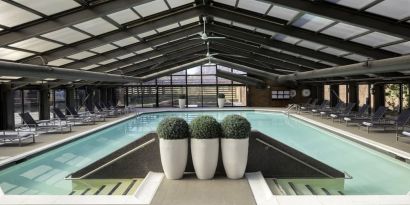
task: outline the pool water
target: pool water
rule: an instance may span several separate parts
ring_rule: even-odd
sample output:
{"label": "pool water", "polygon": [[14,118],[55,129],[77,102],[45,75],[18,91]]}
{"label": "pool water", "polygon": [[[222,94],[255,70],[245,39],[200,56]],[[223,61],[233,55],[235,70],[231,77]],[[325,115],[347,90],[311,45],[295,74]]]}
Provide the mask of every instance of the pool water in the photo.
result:
{"label": "pool water", "polygon": [[278,113],[251,111],[234,111],[210,112],[169,112],[146,114],[123,122],[39,155],[21,163],[7,168],[0,171],[0,186],[6,194],[40,194],[63,195],[69,194],[75,188],[71,180],[65,180],[66,176],[111,153],[115,150],[148,133],[155,130],[161,119],[168,117],[181,117],[189,121],[200,115],[211,115],[220,121],[227,115],[236,113],[242,115],[250,121],[253,129],[257,130],[341,171],[349,173],[354,179],[346,179],[344,193],[354,195],[363,194],[398,195],[407,194],[410,190],[410,165],[358,144],[316,127],[300,120]]}

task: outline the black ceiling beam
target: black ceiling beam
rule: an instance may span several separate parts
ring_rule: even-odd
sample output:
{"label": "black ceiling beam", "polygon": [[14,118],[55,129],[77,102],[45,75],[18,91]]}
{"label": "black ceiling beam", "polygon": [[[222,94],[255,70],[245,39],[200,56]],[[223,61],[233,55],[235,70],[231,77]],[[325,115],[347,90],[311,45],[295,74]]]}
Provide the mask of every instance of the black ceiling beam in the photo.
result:
{"label": "black ceiling beam", "polygon": [[220,42],[224,44],[226,46],[237,48],[260,55],[261,55],[277,59],[298,65],[301,65],[307,67],[319,69],[328,67],[330,66],[321,63],[297,57],[283,53],[278,52],[270,50],[266,48],[264,48],[252,46],[248,44],[236,41],[232,39],[227,38],[222,40],[216,41],[217,43]]}
{"label": "black ceiling beam", "polygon": [[224,9],[215,7],[211,7],[206,10],[207,14],[213,16],[228,19],[240,23],[253,26],[275,32],[307,40],[328,46],[367,56],[371,57],[375,59],[381,59],[399,56],[399,55],[391,52],[373,48],[368,46],[349,41],[345,41],[342,39],[311,31],[300,28],[281,25],[263,19],[241,14],[236,12],[229,9]]}
{"label": "black ceiling beam", "polygon": [[410,25],[405,22],[400,22],[397,20],[366,12],[358,12],[356,9],[345,7],[335,4],[329,2],[323,1],[290,0],[263,0],[263,1],[271,3],[283,5],[283,6],[292,8],[321,16],[328,17],[335,20],[339,20],[348,23],[360,26],[368,29],[390,34],[404,39],[410,40]]}
{"label": "black ceiling beam", "polygon": [[243,56],[250,60],[255,61],[261,62],[277,66],[281,69],[286,69],[294,71],[305,71],[312,70],[312,69],[305,67],[286,62],[275,59],[268,58],[264,56],[252,54],[245,50],[241,49],[237,47],[228,47],[224,45],[226,44],[215,42],[213,42],[210,46],[211,48],[230,54],[234,54]]}
{"label": "black ceiling beam", "polygon": [[264,67],[259,64],[255,62],[252,62],[248,60],[225,56],[217,56],[217,59],[219,59],[227,61],[238,64],[252,68],[256,70],[267,72],[273,74],[280,75],[285,74],[289,74],[280,71],[274,70],[277,68],[268,68]]}
{"label": "black ceiling beam", "polygon": [[155,66],[158,67],[164,63],[171,60],[177,59],[183,56],[193,55],[193,53],[197,53],[203,51],[203,54],[207,53],[206,52],[206,47],[201,44],[193,46],[189,47],[188,47],[173,53],[148,60],[145,61],[137,64],[122,68],[121,71],[126,75],[131,75],[136,72],[140,70],[146,69],[146,68]]}
{"label": "black ceiling beam", "polygon": [[36,21],[28,23],[24,25],[13,28],[10,31],[0,35],[0,46],[2,46],[27,39],[32,37],[56,30],[76,24],[82,22],[103,16],[120,11],[125,9],[143,4],[153,0],[122,0],[120,1],[109,1],[86,8],[82,7],[65,12],[59,13],[45,19],[40,19]]}
{"label": "black ceiling beam", "polygon": [[[192,28],[185,30],[178,31],[174,33],[160,37],[151,41],[151,40],[144,42],[140,42],[130,45],[126,46],[127,50],[131,50],[131,52],[128,52],[121,49],[117,49],[104,53],[104,57],[108,57],[109,59],[116,58],[128,54],[132,52],[136,52],[150,47],[154,47],[154,45],[160,45],[154,50],[148,53],[154,53],[157,55],[163,54],[167,51],[162,51],[161,47],[166,47],[163,44],[176,39],[182,38],[200,31],[200,27],[197,26]],[[65,65],[64,67],[71,68],[80,68],[88,65],[97,64],[105,59],[99,55],[97,55],[81,60],[80,62],[76,61],[70,64]],[[99,67],[98,67],[93,70],[98,70],[105,71],[113,68],[106,65]],[[122,65],[116,67],[119,67],[125,65],[129,63],[128,58],[127,59],[123,59],[115,63]],[[195,43],[195,42],[199,44],[200,40],[193,40],[189,42]],[[172,42],[171,44],[175,46]],[[137,60],[142,60],[141,58]],[[136,55],[139,56],[141,55]]]}
{"label": "black ceiling beam", "polygon": [[340,65],[344,65],[356,63],[357,62],[352,60],[346,59],[329,54],[325,53],[294,45],[275,40],[269,39],[256,34],[255,34],[230,27],[213,24],[207,26],[207,30],[215,33],[246,41],[279,49],[310,57]]}
{"label": "black ceiling beam", "polygon": [[64,57],[74,54],[80,51],[89,50],[102,45],[107,44],[104,42],[114,42],[126,38],[130,37],[129,33],[132,33],[136,35],[142,33],[158,28],[166,26],[174,23],[201,15],[202,11],[201,8],[194,7],[196,8],[192,8],[181,10],[177,10],[159,17],[145,18],[142,20],[138,20],[133,27],[115,30],[111,32],[80,41],[75,43],[60,47],[56,49],[42,53],[41,55],[49,61],[55,60]]}

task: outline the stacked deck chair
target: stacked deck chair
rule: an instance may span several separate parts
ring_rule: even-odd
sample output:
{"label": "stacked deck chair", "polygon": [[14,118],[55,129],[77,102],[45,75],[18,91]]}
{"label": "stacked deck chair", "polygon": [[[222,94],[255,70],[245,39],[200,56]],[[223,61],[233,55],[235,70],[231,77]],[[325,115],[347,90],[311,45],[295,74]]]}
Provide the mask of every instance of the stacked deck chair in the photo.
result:
{"label": "stacked deck chair", "polygon": [[410,131],[408,130],[404,131],[402,131],[401,135],[397,135],[396,137],[396,141],[398,141],[400,137],[403,137],[410,138]]}
{"label": "stacked deck chair", "polygon": [[307,103],[303,105],[300,106],[299,113],[302,112],[309,112],[310,109],[316,106],[316,105],[318,101],[317,97],[316,99],[315,99],[309,103]]}
{"label": "stacked deck chair", "polygon": [[34,120],[30,113],[26,112],[27,113],[21,113],[19,114],[23,121],[26,128],[30,131],[46,133],[51,133],[60,132],[58,133],[71,132],[72,130],[71,125],[66,123],[67,122],[52,120],[40,120],[38,121]]}
{"label": "stacked deck chair", "polygon": [[361,123],[365,121],[375,123],[382,120],[384,115],[386,111],[386,109],[384,106],[380,106],[376,111],[374,114],[369,117],[345,117],[344,119],[346,122],[347,127],[349,124],[347,123],[354,123],[357,125],[363,124]]}
{"label": "stacked deck chair", "polygon": [[61,110],[57,108],[52,108],[53,112],[60,121],[64,121],[68,124],[75,125],[88,125],[95,124],[95,122],[93,118],[89,116],[78,116],[78,117],[70,115],[71,116],[66,116]]}
{"label": "stacked deck chair", "polygon": [[339,122],[342,122],[342,118],[345,122],[347,127],[349,125],[348,123],[353,121],[355,119],[360,119],[360,118],[364,119],[368,119],[369,117],[367,113],[368,109],[369,109],[369,105],[368,104],[364,104],[363,106],[359,108],[359,109],[356,113],[352,113],[345,115],[339,115],[335,117],[339,117]]}
{"label": "stacked deck chair", "polygon": [[115,110],[105,109],[99,104],[95,103],[95,107],[97,108],[98,112],[102,113],[102,112],[106,114],[106,117],[111,118],[109,117],[113,118],[111,117],[117,117],[118,115],[118,114]]}
{"label": "stacked deck chair", "polygon": [[121,106],[115,105],[109,101],[108,100],[107,105],[106,107],[113,110],[117,110],[115,111],[120,114],[125,114],[124,106]]}
{"label": "stacked deck chair", "polygon": [[325,100],[320,105],[313,108],[312,109],[311,111],[313,115],[316,115],[321,114],[319,113],[323,110],[330,109],[328,108],[329,104],[329,101]]}
{"label": "stacked deck chair", "polygon": [[322,118],[326,116],[330,113],[340,113],[343,109],[345,105],[343,102],[339,101],[336,105],[335,107],[327,108],[325,108],[319,111],[320,115]]}
{"label": "stacked deck chair", "polygon": [[89,116],[93,117],[95,121],[105,121],[105,119],[107,115],[107,113],[105,112],[101,112],[97,111],[97,113],[91,105],[86,105],[85,109],[89,112]]}
{"label": "stacked deck chair", "polygon": [[370,121],[366,121],[362,122],[361,126],[367,128],[367,132],[371,131],[370,130],[370,128],[380,128],[380,126],[384,130],[389,127],[391,127],[395,128],[396,134],[396,138],[398,135],[400,130],[401,132],[410,120],[410,110],[405,110],[400,113],[396,120]]}
{"label": "stacked deck chair", "polygon": [[23,141],[29,139],[31,139],[34,144],[35,142],[35,133],[33,132],[15,131],[13,130],[4,130],[0,132],[0,140],[1,140],[3,144],[15,143],[17,141],[19,146],[21,146]]}
{"label": "stacked deck chair", "polygon": [[329,114],[330,118],[332,118],[332,122],[336,121],[335,120],[335,119],[339,119],[339,123],[342,117],[346,117],[350,115],[352,111],[353,108],[355,107],[356,103],[348,103],[345,108],[345,109],[339,112],[333,112]]}

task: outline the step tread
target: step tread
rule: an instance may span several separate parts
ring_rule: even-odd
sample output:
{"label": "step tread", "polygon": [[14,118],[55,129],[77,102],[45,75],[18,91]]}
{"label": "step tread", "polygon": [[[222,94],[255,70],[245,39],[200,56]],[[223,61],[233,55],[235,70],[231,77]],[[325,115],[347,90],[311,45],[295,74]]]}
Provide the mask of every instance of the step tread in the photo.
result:
{"label": "step tread", "polygon": [[323,191],[320,187],[313,187],[315,186],[311,187],[317,196],[318,195],[327,195],[325,191],[324,193],[324,189]]}
{"label": "step tread", "polygon": [[293,185],[293,187],[295,191],[298,195],[313,195],[313,193],[307,188],[305,184],[301,184],[289,182],[290,183],[294,184]]}
{"label": "step tread", "polygon": [[287,195],[297,195],[296,193],[288,183],[287,181],[279,181],[279,184],[283,189]]}
{"label": "step tread", "polygon": [[281,188],[276,179],[269,179],[271,180],[267,180],[267,185],[268,183],[269,187],[274,195],[286,195],[286,194],[282,188]]}

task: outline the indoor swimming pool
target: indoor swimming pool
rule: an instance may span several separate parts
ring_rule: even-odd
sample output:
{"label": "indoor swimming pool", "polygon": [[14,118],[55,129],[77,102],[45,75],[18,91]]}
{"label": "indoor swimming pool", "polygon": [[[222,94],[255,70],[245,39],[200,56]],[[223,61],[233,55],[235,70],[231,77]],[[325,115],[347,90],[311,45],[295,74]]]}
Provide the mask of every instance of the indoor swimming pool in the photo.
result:
{"label": "indoor swimming pool", "polygon": [[190,112],[164,112],[144,114],[117,124],[41,154],[4,169],[0,171],[0,185],[5,194],[36,194],[65,195],[70,193],[75,188],[71,180],[66,179],[70,174],[103,157],[134,140],[156,129],[157,124],[164,118],[171,116],[178,116],[190,121],[198,115],[212,115],[220,121],[228,114],[240,114],[246,117],[251,123],[254,130],[258,130],[312,157],[352,176],[354,179],[346,179],[344,193],[352,195],[404,195],[410,191],[410,165],[327,131],[295,118],[280,113],[256,111],[192,111]]}

